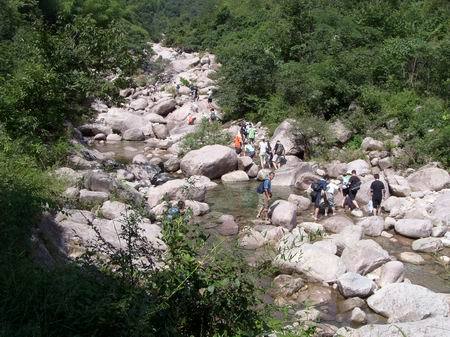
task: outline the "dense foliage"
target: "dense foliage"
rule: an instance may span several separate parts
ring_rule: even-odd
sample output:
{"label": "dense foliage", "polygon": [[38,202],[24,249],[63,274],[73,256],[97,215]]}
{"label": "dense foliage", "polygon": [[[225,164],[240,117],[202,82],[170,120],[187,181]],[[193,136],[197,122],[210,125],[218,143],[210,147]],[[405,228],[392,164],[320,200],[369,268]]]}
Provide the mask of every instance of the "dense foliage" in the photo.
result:
{"label": "dense foliage", "polygon": [[[174,20],[166,38],[168,43],[188,49],[209,49],[215,52],[223,66],[220,75],[220,101],[229,118],[244,117],[275,124],[287,117],[310,115],[328,120],[341,118],[360,135],[372,134],[391,120],[397,121],[394,131],[402,135],[409,156],[419,164],[434,158],[450,165],[450,121],[448,95],[450,91],[450,2],[443,0],[350,1],[300,0],[261,1],[213,0],[204,3],[214,4],[212,11],[209,7],[188,19]],[[350,112],[348,108],[352,102],[357,103],[358,109]]]}

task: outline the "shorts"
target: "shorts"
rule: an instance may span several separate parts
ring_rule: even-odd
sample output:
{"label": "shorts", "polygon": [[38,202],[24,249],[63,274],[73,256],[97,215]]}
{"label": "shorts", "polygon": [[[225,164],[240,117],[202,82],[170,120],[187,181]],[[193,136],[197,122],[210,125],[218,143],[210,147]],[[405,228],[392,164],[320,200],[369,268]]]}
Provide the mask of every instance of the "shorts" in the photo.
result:
{"label": "shorts", "polygon": [[348,195],[349,193],[349,189],[347,188],[343,189],[342,192],[344,197]]}
{"label": "shorts", "polygon": [[352,201],[355,200],[358,190],[349,190],[348,195]]}
{"label": "shorts", "polygon": [[328,205],[329,208],[333,208],[335,207],[334,194],[330,193],[326,193],[326,197]]}
{"label": "shorts", "polygon": [[311,199],[315,206],[315,208],[319,208],[322,196],[320,191],[318,192],[313,192],[311,196]]}
{"label": "shorts", "polygon": [[269,208],[269,199],[265,196],[264,192],[262,195],[261,193],[261,198],[259,203],[263,209],[268,210]]}
{"label": "shorts", "polygon": [[208,98],[208,103],[212,103],[212,98]]}
{"label": "shorts", "polygon": [[377,198],[373,197],[372,200],[374,210],[375,209],[379,208],[381,206],[382,198],[378,198],[377,196]]}

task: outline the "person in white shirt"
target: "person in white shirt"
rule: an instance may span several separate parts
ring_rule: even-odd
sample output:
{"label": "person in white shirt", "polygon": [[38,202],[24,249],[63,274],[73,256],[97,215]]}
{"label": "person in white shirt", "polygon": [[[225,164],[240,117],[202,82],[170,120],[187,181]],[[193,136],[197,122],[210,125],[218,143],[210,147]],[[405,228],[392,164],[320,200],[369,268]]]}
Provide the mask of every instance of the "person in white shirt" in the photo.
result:
{"label": "person in white shirt", "polygon": [[259,154],[261,166],[261,168],[265,168],[266,164],[267,143],[265,139],[263,139],[259,144]]}
{"label": "person in white shirt", "polygon": [[325,195],[327,206],[326,208],[325,206],[325,216],[327,216],[330,209],[332,210],[333,214],[335,214],[335,204],[334,197],[336,193],[339,189],[339,185],[334,182],[336,181],[330,181],[329,177],[325,177],[328,183],[325,191]]}

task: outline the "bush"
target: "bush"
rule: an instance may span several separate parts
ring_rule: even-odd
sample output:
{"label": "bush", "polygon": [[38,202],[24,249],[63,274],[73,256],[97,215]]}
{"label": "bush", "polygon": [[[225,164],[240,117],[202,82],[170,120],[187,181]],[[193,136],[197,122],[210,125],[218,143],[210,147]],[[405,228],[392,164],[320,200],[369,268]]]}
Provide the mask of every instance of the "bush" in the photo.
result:
{"label": "bush", "polygon": [[230,134],[222,129],[222,125],[218,122],[214,122],[210,123],[206,118],[201,121],[201,123],[196,131],[187,135],[183,140],[181,146],[181,151],[180,156],[186,154],[187,152],[201,148],[207,145],[221,144],[226,146],[230,144],[232,140]]}

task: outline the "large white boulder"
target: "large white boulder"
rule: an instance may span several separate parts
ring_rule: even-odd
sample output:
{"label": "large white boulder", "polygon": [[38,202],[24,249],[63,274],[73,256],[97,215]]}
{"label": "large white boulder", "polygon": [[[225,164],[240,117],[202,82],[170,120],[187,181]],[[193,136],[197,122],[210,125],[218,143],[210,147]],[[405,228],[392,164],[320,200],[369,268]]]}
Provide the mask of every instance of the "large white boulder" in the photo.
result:
{"label": "large white boulder", "polygon": [[330,130],[331,132],[337,140],[341,143],[346,143],[352,136],[352,131],[345,126],[340,120],[336,120],[335,122],[330,125]]}
{"label": "large white boulder", "polygon": [[279,200],[272,204],[269,211],[270,216],[272,224],[277,226],[281,226],[286,228],[289,230],[293,229],[297,223],[297,206],[289,201]]}
{"label": "large white boulder", "polygon": [[[294,186],[301,189],[307,189],[313,180],[320,178],[314,173],[314,170],[310,164],[305,162],[291,163],[289,162],[275,172],[275,176],[272,182],[272,186]],[[307,179],[306,175],[313,177],[313,179]]]}
{"label": "large white boulder", "polygon": [[139,128],[132,128],[134,129],[129,129],[125,131],[124,131],[122,136],[124,140],[133,141],[143,141],[145,138],[144,132]]}
{"label": "large white boulder", "polygon": [[363,298],[368,296],[374,291],[375,285],[372,280],[366,277],[353,272],[347,272],[339,277],[337,281],[338,286],[341,293],[345,298],[352,297],[361,297]]}
{"label": "large white boulder", "polygon": [[433,226],[430,220],[422,219],[401,219],[396,222],[394,227],[396,232],[402,235],[412,238],[423,238],[431,236]]}
{"label": "large white boulder", "polygon": [[449,173],[445,170],[439,168],[433,167],[429,167],[427,168],[423,168],[412,174],[407,177],[407,180],[410,186],[412,191],[425,191],[429,190],[434,191],[438,191],[450,184],[450,177]]}
{"label": "large white boulder", "polygon": [[303,153],[303,149],[302,149],[297,145],[295,137],[293,133],[295,129],[295,120],[287,119],[280,124],[276,129],[271,140],[271,145],[273,149],[278,139],[284,147],[287,155],[300,155]]}
{"label": "large white boulder", "polygon": [[205,186],[196,182],[196,181],[191,182],[186,179],[175,179],[158,186],[150,188],[147,194],[147,199],[150,209],[158,205],[165,196],[170,200],[191,200],[203,202],[205,200],[206,190],[207,190]]}
{"label": "large white boulder", "polygon": [[347,164],[347,171],[350,171],[355,170],[357,175],[366,175],[370,173],[371,172],[371,168],[370,164],[366,161],[361,159],[357,159]]}
{"label": "large white boulder", "polygon": [[196,175],[203,175],[213,179],[218,178],[227,173],[236,170],[237,166],[237,156],[234,150],[228,147],[220,145],[209,145],[197,150],[189,151],[183,158],[181,162],[181,169],[185,175],[189,176]]}
{"label": "large white boulder", "polygon": [[246,229],[242,234],[239,240],[239,246],[243,248],[248,250],[252,250],[260,248],[266,244],[267,242],[266,238],[259,232],[253,229]]}
{"label": "large white boulder", "polygon": [[404,264],[399,261],[389,261],[380,268],[381,269],[380,276],[377,282],[380,287],[386,286],[387,284],[403,282],[404,278]]}
{"label": "large white boulder", "polygon": [[384,146],[383,142],[374,139],[370,137],[365,137],[362,142],[361,147],[364,151],[382,151],[384,150]]}
{"label": "large white boulder", "polygon": [[176,108],[176,101],[173,99],[164,99],[160,101],[159,101],[151,108],[150,113],[153,113],[162,116],[166,116]]}
{"label": "large white boulder", "polygon": [[374,237],[380,236],[383,231],[385,226],[384,221],[384,219],[380,216],[372,216],[364,219],[359,222],[358,221],[358,225],[362,227],[365,235],[371,236]]}
{"label": "large white boulder", "polygon": [[355,243],[354,245],[346,247],[342,253],[341,257],[346,266],[348,271],[357,273],[364,275],[374,270],[390,260],[389,254],[379,244],[372,240],[362,240]]}
{"label": "large white boulder", "polygon": [[250,179],[249,178],[246,172],[241,170],[237,170],[237,171],[230,172],[225,174],[221,177],[222,182],[226,183],[230,183],[247,181]]}
{"label": "large white boulder", "polygon": [[103,113],[99,114],[97,118],[97,122],[106,124],[112,128],[113,130],[117,130],[121,133],[129,129],[138,128],[144,127],[147,123],[144,118],[135,114],[129,112],[124,109],[120,108],[110,108],[107,113]]}
{"label": "large white boulder", "polygon": [[310,199],[303,196],[298,195],[294,194],[290,194],[288,198],[288,201],[292,203],[297,205],[297,206],[298,213],[308,210],[311,204],[311,200]]}
{"label": "large white boulder", "polygon": [[353,221],[349,218],[345,216],[341,215],[334,215],[334,216],[327,218],[321,222],[321,223],[325,229],[326,230],[333,233],[337,233],[341,232],[344,228],[348,226],[352,226],[354,224]]}
{"label": "large white boulder", "polygon": [[387,318],[389,322],[401,322],[416,321],[432,317],[447,317],[449,312],[449,306],[444,296],[433,292],[427,288],[417,285],[405,283],[393,283],[385,286],[376,292],[375,294],[368,298],[367,303],[372,310]]}
{"label": "large white boulder", "polygon": [[407,180],[403,177],[398,175],[392,174],[387,176],[387,180],[390,190],[394,196],[401,197],[406,197],[410,195],[411,191],[411,189]]}
{"label": "large white boulder", "polygon": [[112,201],[106,200],[103,204],[100,210],[101,215],[105,218],[111,220],[118,218],[122,216],[126,216],[127,209],[130,207],[123,203],[116,201]]}
{"label": "large white boulder", "polygon": [[91,191],[108,192],[112,191],[115,185],[112,177],[106,173],[101,171],[91,171],[85,175],[85,179],[84,184],[85,188]]}
{"label": "large white boulder", "polygon": [[129,105],[131,109],[136,110],[144,110],[148,105],[148,99],[144,97],[140,97],[131,101]]}

